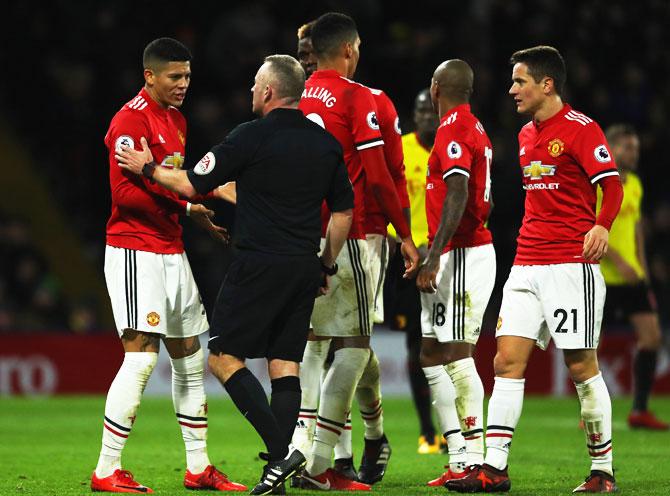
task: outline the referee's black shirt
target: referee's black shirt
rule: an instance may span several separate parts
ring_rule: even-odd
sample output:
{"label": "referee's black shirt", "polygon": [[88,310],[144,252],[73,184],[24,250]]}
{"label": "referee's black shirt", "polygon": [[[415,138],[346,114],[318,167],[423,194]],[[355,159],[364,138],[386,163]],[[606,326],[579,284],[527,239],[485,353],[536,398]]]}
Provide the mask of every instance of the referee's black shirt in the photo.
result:
{"label": "referee's black shirt", "polygon": [[220,144],[213,147],[187,175],[197,193],[204,194],[229,181],[236,181],[237,197],[234,244],[239,249],[284,255],[312,255],[318,252],[321,233],[321,204],[325,200],[330,211],[337,212],[353,208],[353,192],[344,161],[341,146],[333,136],[318,125],[309,120],[297,109],[277,108],[263,118],[239,125]]}

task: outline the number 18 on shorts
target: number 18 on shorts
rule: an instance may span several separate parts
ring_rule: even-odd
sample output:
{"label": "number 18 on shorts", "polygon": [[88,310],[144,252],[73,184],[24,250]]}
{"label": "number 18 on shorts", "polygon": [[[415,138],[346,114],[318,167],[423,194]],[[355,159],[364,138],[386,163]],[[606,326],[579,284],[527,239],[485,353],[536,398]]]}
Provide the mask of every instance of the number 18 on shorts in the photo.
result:
{"label": "number 18 on shorts", "polygon": [[476,344],[481,330],[482,319],[494,286],[496,270],[495,252],[492,243],[480,246],[464,248],[455,248],[441,255],[439,270],[436,277],[437,289],[433,294],[421,293],[421,324],[423,337],[436,339],[440,342],[458,341]]}

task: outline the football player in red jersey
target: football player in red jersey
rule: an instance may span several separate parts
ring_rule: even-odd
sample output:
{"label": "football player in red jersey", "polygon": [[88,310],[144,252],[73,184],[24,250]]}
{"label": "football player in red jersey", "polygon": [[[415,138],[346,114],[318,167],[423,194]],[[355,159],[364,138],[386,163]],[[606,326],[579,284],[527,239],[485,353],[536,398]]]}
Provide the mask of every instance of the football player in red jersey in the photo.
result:
{"label": "football player in red jersey", "polygon": [[417,285],[421,292],[421,320],[422,332],[421,363],[430,388],[442,433],[447,441],[449,457],[449,471],[427,484],[440,487],[449,479],[465,477],[468,466],[483,464],[483,386],[474,363],[473,352],[480,333],[483,316],[495,282],[496,261],[491,234],[484,225],[490,212],[492,145],[481,123],[471,112],[469,102],[473,89],[474,73],[465,61],[454,59],[441,63],[433,74],[430,92],[432,102],[440,120],[429,162],[426,189],[426,213],[428,224],[429,253],[417,277]]}
{"label": "football player in red jersey", "polygon": [[[623,194],[618,172],[602,130],[592,119],[566,105],[561,97],[566,76],[565,64],[559,52],[553,47],[539,46],[515,52],[512,56],[512,85],[508,93],[514,98],[519,113],[528,114],[532,120],[519,132],[519,156],[525,192],[525,213],[519,235],[516,259],[504,288],[497,329],[497,354],[494,361],[495,385],[488,409],[485,464],[473,468],[465,478],[449,481],[446,487],[462,492],[509,491],[511,484],[507,471],[507,459],[515,428],[521,414],[524,388],[524,372],[534,346],[545,349],[550,339],[563,351],[564,359],[577,390],[591,463],[591,474],[573,492],[615,492],[616,486],[612,470],[611,403],[607,388],[599,369],[596,350],[598,345],[605,295],[605,285],[598,263],[607,250],[609,230],[619,210]],[[602,209],[596,218],[596,185],[603,189]]]}
{"label": "football player in red jersey", "polygon": [[98,464],[92,476],[91,487],[94,491],[147,493],[153,491],[135,481],[131,473],[121,468],[121,454],[132,427],[144,388],[156,364],[161,339],[169,353],[172,367],[173,403],[185,444],[187,468],[183,484],[190,489],[245,490],[246,486],[232,482],[209,462],[206,445],[207,425],[207,403],[204,388],[204,358],[198,336],[208,330],[207,317],[183,247],[178,215],[188,215],[216,237],[222,237],[221,229],[210,222],[213,213],[202,205],[188,203],[166,189],[146,179],[124,171],[116,164],[115,152],[125,146],[140,149],[140,138],[146,137],[154,157],[164,167],[181,169],[185,153],[186,121],[178,109],[183,103],[191,79],[190,52],[183,44],[171,38],[161,38],[148,43],[143,56],[145,85],[139,94],[121,108],[113,118],[105,139],[109,155],[112,213],[107,225],[107,242],[105,257],[105,275],[115,321],[125,352],[124,360],[108,392],[104,415],[102,445]]}
{"label": "football player in red jersey", "polygon": [[[379,360],[371,349],[370,358],[357,387],[355,395],[358,402],[365,429],[365,438],[374,449],[366,450],[358,475],[354,467],[351,437],[351,419],[349,415],[335,448],[335,460],[334,469],[350,479],[373,483],[378,482],[383,477],[391,451],[384,435]],[[373,323],[384,322],[383,309],[383,296],[384,278],[388,261],[388,244],[386,238],[386,227],[388,222],[376,201],[372,186],[368,182],[365,194],[365,230],[369,253],[369,268],[374,289],[374,300]],[[369,88],[377,107],[380,132],[384,143],[383,148],[385,163],[392,178],[405,216],[409,223],[409,200],[404,171],[404,161],[398,115],[393,102],[382,90]],[[324,362],[329,366],[325,355],[332,358],[332,341],[329,349],[327,340],[318,340],[313,336],[306,349],[301,372],[303,379],[303,400],[301,416],[293,440],[299,446],[311,444],[315,423],[313,412],[318,403],[321,373]],[[301,26],[298,31],[298,43],[297,56],[308,77],[317,69],[317,61],[312,44],[311,33],[314,20]],[[382,443],[372,442],[384,438]]]}
{"label": "football player in red jersey", "polygon": [[[318,59],[318,69],[307,82],[300,107],[307,117],[318,123],[335,136],[342,146],[355,197],[354,219],[346,250],[342,251],[338,260],[339,272],[332,280],[331,292],[316,302],[311,319],[315,336],[334,340],[334,360],[324,379],[318,409],[302,407],[301,414],[316,417],[316,432],[305,478],[314,488],[334,487],[352,489],[370,489],[367,485],[344,480],[329,467],[332,451],[344,427],[354,392],[361,376],[370,361],[369,341],[372,325],[371,314],[374,310],[374,285],[369,268],[369,250],[365,241],[366,189],[370,187],[384,214],[398,229],[403,242],[401,249],[407,261],[407,277],[417,269],[418,256],[391,177],[386,166],[382,149],[383,142],[375,102],[369,88],[347,79],[353,76],[358,62],[360,40],[354,20],[342,14],[329,13],[322,16],[313,24],[311,40]],[[388,457],[388,445],[383,435],[366,443],[366,451],[373,455],[375,466],[379,455]]]}

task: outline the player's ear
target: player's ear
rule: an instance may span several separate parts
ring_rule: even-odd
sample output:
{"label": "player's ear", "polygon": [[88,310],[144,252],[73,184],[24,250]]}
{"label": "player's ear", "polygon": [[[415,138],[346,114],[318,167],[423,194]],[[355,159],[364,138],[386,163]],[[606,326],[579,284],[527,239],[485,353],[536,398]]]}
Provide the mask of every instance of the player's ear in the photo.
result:
{"label": "player's ear", "polygon": [[264,92],[264,102],[266,102],[266,103],[272,99],[273,93],[273,89],[270,85],[266,85]]}
{"label": "player's ear", "polygon": [[145,82],[150,86],[154,84],[154,80],[155,76],[154,71],[148,68],[144,68],[144,74]]}
{"label": "player's ear", "polygon": [[346,59],[348,59],[352,58],[353,54],[353,44],[350,42],[345,42],[343,46],[344,55]]}
{"label": "player's ear", "polygon": [[553,78],[547,76],[543,78],[542,88],[543,87],[544,94],[548,94],[554,91],[554,82]]}

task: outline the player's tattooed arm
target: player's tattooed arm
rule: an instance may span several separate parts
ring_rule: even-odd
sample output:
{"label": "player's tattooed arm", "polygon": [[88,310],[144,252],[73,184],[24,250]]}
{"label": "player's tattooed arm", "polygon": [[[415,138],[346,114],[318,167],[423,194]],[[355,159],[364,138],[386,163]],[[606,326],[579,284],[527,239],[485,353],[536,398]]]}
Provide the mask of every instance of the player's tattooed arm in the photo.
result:
{"label": "player's tattooed arm", "polygon": [[454,173],[445,179],[448,191],[443,204],[439,226],[427,257],[417,277],[417,286],[421,292],[434,293],[437,288],[436,278],[439,267],[440,256],[444,248],[453,236],[460,222],[468,200],[468,177],[462,174]]}

